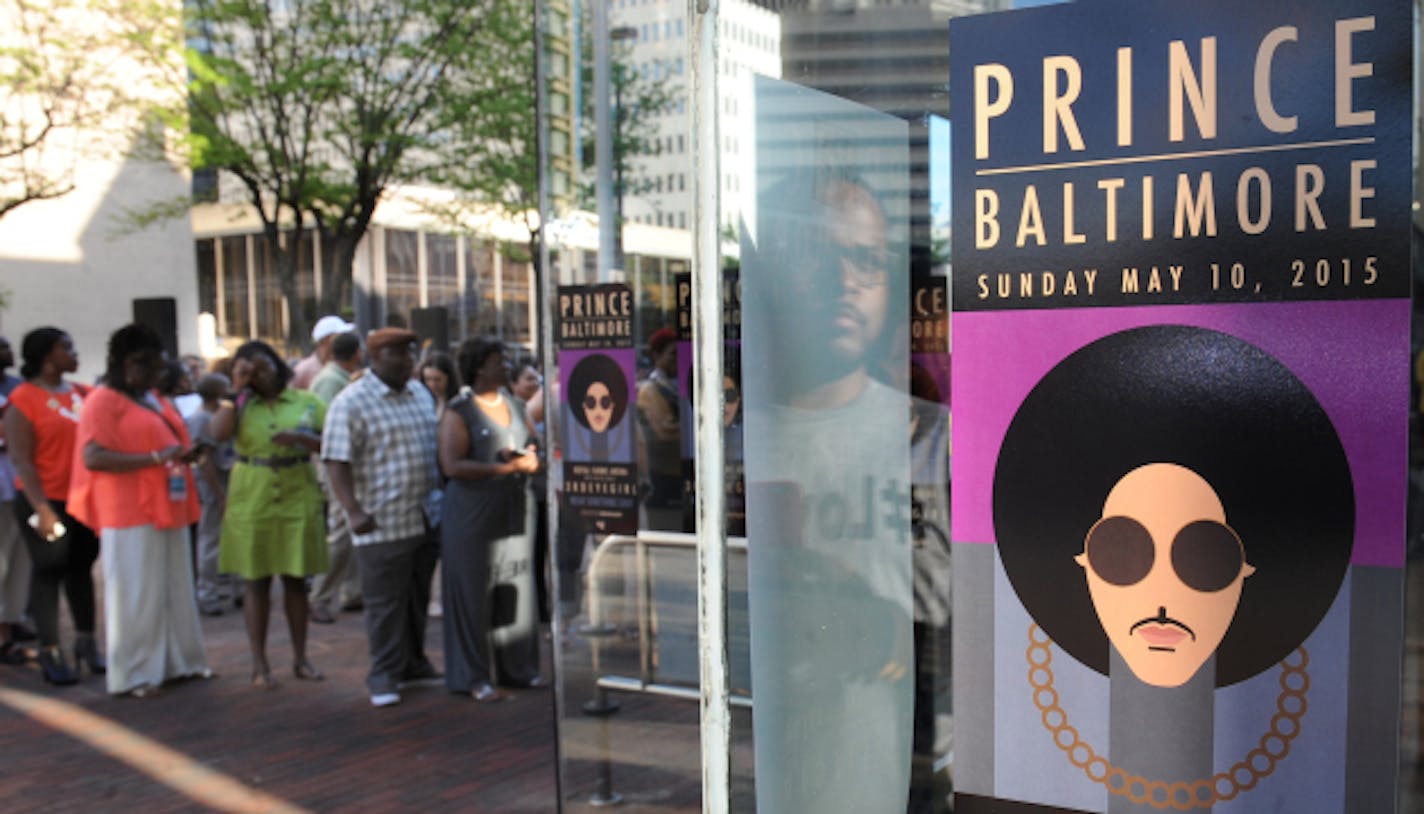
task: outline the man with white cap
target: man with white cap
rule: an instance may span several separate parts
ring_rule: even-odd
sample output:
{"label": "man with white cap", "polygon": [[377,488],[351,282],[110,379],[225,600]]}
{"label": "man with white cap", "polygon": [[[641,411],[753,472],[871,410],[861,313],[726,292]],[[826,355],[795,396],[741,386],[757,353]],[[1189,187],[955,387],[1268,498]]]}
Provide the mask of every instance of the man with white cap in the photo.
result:
{"label": "man with white cap", "polygon": [[327,315],[318,320],[312,330],[312,339],[316,343],[312,353],[298,362],[293,369],[293,376],[289,386],[308,390],[312,381],[332,357],[330,348],[333,338],[338,334],[352,332],[357,330],[355,325],[336,315]]}

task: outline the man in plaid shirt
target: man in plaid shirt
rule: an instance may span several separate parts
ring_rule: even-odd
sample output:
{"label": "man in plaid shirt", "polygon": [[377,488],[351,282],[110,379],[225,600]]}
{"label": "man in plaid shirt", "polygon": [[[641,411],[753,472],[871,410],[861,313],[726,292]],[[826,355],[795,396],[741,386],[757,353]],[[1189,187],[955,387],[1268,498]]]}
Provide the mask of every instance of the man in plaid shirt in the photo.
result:
{"label": "man in plaid shirt", "polygon": [[404,329],[386,328],[370,332],[367,341],[371,372],[346,388],[330,404],[324,427],[322,453],[333,494],[350,523],[360,575],[371,662],[367,682],[372,704],[379,707],[399,703],[402,683],[435,679],[441,675],[424,655],[424,637],[432,574],[438,558],[437,509],[439,502],[435,407],[431,394],[412,380],[417,335]]}

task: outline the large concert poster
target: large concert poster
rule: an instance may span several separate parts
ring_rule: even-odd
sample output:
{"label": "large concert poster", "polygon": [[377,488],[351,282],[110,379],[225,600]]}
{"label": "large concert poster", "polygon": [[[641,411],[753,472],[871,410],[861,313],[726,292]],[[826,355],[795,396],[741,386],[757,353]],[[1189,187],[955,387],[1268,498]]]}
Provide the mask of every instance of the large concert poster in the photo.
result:
{"label": "large concert poster", "polygon": [[1391,812],[1396,790],[1409,356],[1411,6],[1402,0],[1255,2],[1086,1],[958,19],[951,23],[951,91],[957,117],[953,146],[953,523],[956,812]]}
{"label": "large concert poster", "polygon": [[632,290],[622,283],[585,286],[559,286],[557,340],[563,434],[561,446],[565,508],[583,520],[596,533],[636,533],[638,528],[637,481],[635,450],[636,361],[633,343]]}

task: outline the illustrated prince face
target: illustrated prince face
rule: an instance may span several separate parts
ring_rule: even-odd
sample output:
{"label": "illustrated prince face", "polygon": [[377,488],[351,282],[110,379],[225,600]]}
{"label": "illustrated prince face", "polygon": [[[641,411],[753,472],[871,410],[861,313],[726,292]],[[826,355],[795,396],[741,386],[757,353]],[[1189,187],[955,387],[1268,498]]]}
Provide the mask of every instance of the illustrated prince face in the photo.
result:
{"label": "illustrated prince face", "polygon": [[1348,460],[1330,417],[1297,375],[1259,347],[1222,332],[1184,325],[1155,325],[1112,333],[1076,349],[1047,371],[1022,400],[1004,434],[993,478],[994,542],[1014,595],[1037,627],[1072,658],[1105,676],[1116,663],[1150,686],[1179,687],[1206,669],[1218,687],[1248,679],[1280,662],[1310,635],[1333,604],[1349,564],[1355,525],[1354,491]]}
{"label": "illustrated prince face", "polygon": [[596,434],[604,433],[620,423],[628,406],[629,398],[628,380],[618,362],[606,354],[596,353],[584,357],[573,367],[568,380],[568,395],[574,419],[581,425]]}
{"label": "illustrated prince face", "polygon": [[582,403],[585,418],[590,429],[596,432],[604,432],[608,428],[613,410],[613,401],[608,386],[600,381],[595,381],[589,385]]}
{"label": "illustrated prince face", "polygon": [[1190,469],[1171,463],[1152,463],[1133,470],[1116,483],[1105,502],[1102,515],[1085,536],[1084,550],[1073,559],[1083,568],[1091,601],[1108,639],[1138,678],[1153,686],[1174,687],[1186,683],[1218,648],[1237,610],[1245,579],[1256,570],[1247,562],[1240,539],[1227,523],[1222,501],[1207,481]]}

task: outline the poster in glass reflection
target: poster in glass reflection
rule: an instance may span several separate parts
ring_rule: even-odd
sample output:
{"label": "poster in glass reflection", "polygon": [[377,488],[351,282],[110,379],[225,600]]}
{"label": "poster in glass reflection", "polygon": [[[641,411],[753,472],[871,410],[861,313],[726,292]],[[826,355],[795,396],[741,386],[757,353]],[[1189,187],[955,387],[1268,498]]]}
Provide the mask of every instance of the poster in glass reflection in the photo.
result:
{"label": "poster in glass reflection", "polygon": [[[724,445],[724,471],[726,535],[739,538],[746,534],[743,441],[744,415],[741,363],[741,311],[739,274],[737,268],[725,268],[723,272],[723,335],[722,418]],[[678,332],[678,372],[683,480],[685,485],[683,531],[694,531],[696,527],[696,428],[693,387],[695,371],[692,326],[691,274],[681,273],[676,276]]]}

